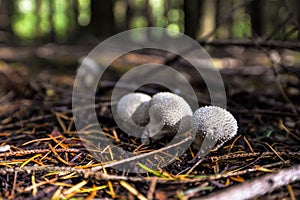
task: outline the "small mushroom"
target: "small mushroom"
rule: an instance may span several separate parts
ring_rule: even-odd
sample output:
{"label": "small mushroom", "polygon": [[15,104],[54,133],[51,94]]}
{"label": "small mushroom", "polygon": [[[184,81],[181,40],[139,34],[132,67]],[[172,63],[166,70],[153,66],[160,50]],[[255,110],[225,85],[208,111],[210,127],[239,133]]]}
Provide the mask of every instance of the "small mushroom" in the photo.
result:
{"label": "small mushroom", "polygon": [[224,109],[216,106],[206,106],[200,108],[194,112],[192,123],[192,130],[195,135],[195,139],[193,145],[195,149],[200,150],[195,158],[198,157],[202,157],[206,155],[212,149],[216,150],[222,146],[226,142],[232,138],[237,134],[237,130],[238,128],[236,120],[231,113]]}
{"label": "small mushroom", "polygon": [[[131,93],[124,95],[118,102],[116,108],[117,120],[119,120],[122,129],[128,133],[133,131],[133,133],[138,132],[138,128],[141,128],[138,126],[145,126],[149,121],[149,117],[148,112],[150,104],[151,97],[148,95],[141,93]],[[140,133],[138,134],[141,134],[141,130]]]}
{"label": "small mushroom", "polygon": [[168,92],[161,92],[156,94],[155,94],[150,102],[149,114],[150,120],[149,125],[148,123],[143,132],[141,141],[144,143],[149,143],[151,139],[151,141],[156,141],[166,136],[174,136],[178,131],[183,132],[191,127],[185,123],[179,123],[183,121],[186,122],[190,121],[193,114],[191,109],[187,102],[181,97],[175,94]]}

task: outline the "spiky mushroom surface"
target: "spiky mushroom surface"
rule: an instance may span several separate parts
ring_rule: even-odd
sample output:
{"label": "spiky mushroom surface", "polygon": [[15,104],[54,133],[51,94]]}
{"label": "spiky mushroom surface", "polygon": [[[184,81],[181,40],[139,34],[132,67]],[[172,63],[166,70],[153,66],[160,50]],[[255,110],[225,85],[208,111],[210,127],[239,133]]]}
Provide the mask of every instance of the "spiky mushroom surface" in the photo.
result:
{"label": "spiky mushroom surface", "polygon": [[[161,92],[154,95],[150,103],[149,113],[150,121],[147,125],[143,133],[141,142],[145,143],[149,143],[151,138],[151,141],[156,141],[167,135],[171,136],[177,133],[178,130],[183,131],[191,126],[187,125],[183,126],[180,121],[189,117],[191,118],[193,114],[191,109],[187,102],[181,97],[175,94],[168,92]],[[189,121],[188,119],[184,121]]]}
{"label": "spiky mushroom surface", "polygon": [[224,109],[216,106],[206,106],[201,108],[200,108],[194,112],[192,126],[193,132],[195,135],[195,139],[193,145],[194,148],[200,150],[197,155],[197,157],[201,157],[208,153],[211,149],[215,150],[219,148],[227,141],[234,137],[237,133],[238,126],[236,120],[231,113]]}
{"label": "spiky mushroom surface", "polygon": [[149,109],[151,97],[148,95],[141,93],[131,93],[124,95],[118,102],[116,108],[117,117],[121,120],[122,124],[127,131],[129,131],[137,125],[140,126],[145,126],[149,121],[148,109]]}

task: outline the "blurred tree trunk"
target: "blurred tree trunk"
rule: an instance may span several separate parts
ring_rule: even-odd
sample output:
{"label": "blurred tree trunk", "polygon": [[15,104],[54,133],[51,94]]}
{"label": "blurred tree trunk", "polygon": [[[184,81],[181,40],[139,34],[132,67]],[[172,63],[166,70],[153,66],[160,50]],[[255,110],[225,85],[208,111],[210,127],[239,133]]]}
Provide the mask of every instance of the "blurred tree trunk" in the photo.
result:
{"label": "blurred tree trunk", "polygon": [[[232,0],[226,0],[228,1],[221,0],[217,0],[217,6],[216,23],[219,28],[217,32],[217,37],[223,39],[230,39],[232,35],[232,26],[233,22],[232,9],[233,4]],[[223,20],[226,18],[226,21]]]}
{"label": "blurred tree trunk", "polygon": [[216,27],[216,0],[203,0],[202,4],[200,22],[200,29],[198,33],[198,39],[202,38],[203,39],[212,39],[213,37],[213,33]]}
{"label": "blurred tree trunk", "polygon": [[55,27],[54,17],[55,11],[55,0],[51,0],[50,2],[49,9],[49,21],[50,27],[49,40],[50,42],[54,42],[56,38]]}
{"label": "blurred tree trunk", "polygon": [[74,35],[78,32],[79,28],[78,20],[79,14],[78,5],[78,1],[76,0],[71,0],[67,10],[68,14],[68,18],[70,19],[70,28],[67,29],[67,34],[70,35]]}
{"label": "blurred tree trunk", "polygon": [[251,20],[252,37],[255,38],[264,36],[264,35],[266,32],[266,26],[265,28],[266,22],[266,14],[265,10],[266,4],[266,0],[255,0],[251,2],[248,7],[249,13]]}
{"label": "blurred tree trunk", "polygon": [[197,35],[197,32],[199,28],[199,20],[201,4],[202,1],[194,0],[184,0],[184,18],[185,30],[185,34],[195,39]]}
{"label": "blurred tree trunk", "polygon": [[12,30],[12,22],[11,20],[14,13],[15,7],[14,1],[7,1],[9,0],[3,1],[4,0],[0,1],[0,39],[0,43],[12,44],[13,42],[14,34]]}
{"label": "blurred tree trunk", "polygon": [[146,0],[146,5],[144,9],[145,9],[145,11],[148,23],[148,26],[152,27],[154,23],[153,22],[152,10],[150,5],[149,0]]}
{"label": "blurred tree trunk", "polygon": [[130,4],[130,0],[125,0],[126,2],[126,29],[130,29],[130,22],[133,16],[133,12]]}
{"label": "blurred tree trunk", "polygon": [[114,34],[114,24],[113,5],[113,1],[109,0],[91,0],[91,21],[89,25],[89,28],[91,32],[95,34],[95,36],[99,38],[99,39],[103,39],[108,37]]}
{"label": "blurred tree trunk", "polygon": [[42,36],[41,25],[41,2],[40,0],[36,0],[35,3],[36,7],[35,8],[36,21],[36,25],[35,40],[40,40]]}
{"label": "blurred tree trunk", "polygon": [[290,4],[292,5],[296,5],[294,7],[294,13],[296,13],[298,28],[297,26],[298,30],[298,34],[297,38],[300,42],[300,1],[298,0],[294,0],[294,4]]}

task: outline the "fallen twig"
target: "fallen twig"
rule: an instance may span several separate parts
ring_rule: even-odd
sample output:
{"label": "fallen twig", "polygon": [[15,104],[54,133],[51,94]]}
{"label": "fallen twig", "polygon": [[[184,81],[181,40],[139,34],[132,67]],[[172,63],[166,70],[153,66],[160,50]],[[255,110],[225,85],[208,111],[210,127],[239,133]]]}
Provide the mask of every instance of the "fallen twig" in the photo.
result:
{"label": "fallen twig", "polygon": [[[3,153],[0,153],[0,157],[4,157],[17,156],[22,156],[32,154],[40,154],[47,153],[51,151],[50,149],[32,149],[28,150],[23,150],[7,152]],[[80,149],[70,148],[59,148],[54,150],[58,153],[64,152],[73,153],[78,153],[82,151]]]}
{"label": "fallen twig", "polygon": [[114,167],[127,163],[138,160],[142,158],[145,158],[158,153],[168,150],[172,148],[179,147],[177,146],[181,145],[186,142],[192,139],[191,137],[186,137],[185,139],[179,142],[172,145],[167,146],[163,148],[146,153],[139,155],[128,158],[118,161],[111,163],[105,164],[107,165],[94,167],[91,169],[94,171],[102,170],[101,169],[110,167]]}
{"label": "fallen twig", "polygon": [[[213,162],[217,162],[221,160],[230,160],[243,158],[256,157],[260,156],[263,157],[275,156],[275,153],[273,152],[255,152],[253,153],[232,153],[220,156],[215,156],[211,157],[211,159]],[[277,152],[278,155],[283,156],[300,156],[300,152]]]}
{"label": "fallen twig", "polygon": [[168,178],[149,177],[128,176],[116,175],[112,175],[106,174],[101,171],[94,171],[90,169],[79,169],[75,167],[68,167],[46,166],[27,166],[20,168],[21,167],[13,168],[8,167],[0,169],[0,174],[9,174],[17,172],[20,173],[26,173],[30,174],[34,171],[43,172],[53,171],[62,172],[73,172],[77,175],[86,178],[93,178],[97,180],[115,180],[120,181],[120,180],[136,182],[152,182],[154,178],[156,178],[157,183],[180,184],[185,183],[192,183],[209,180],[216,180],[224,178],[246,174],[251,172],[260,171],[261,168],[268,168],[272,167],[281,166],[289,162],[283,162],[281,161],[276,163],[272,163],[258,167],[251,168],[239,171],[229,172],[221,174],[203,176],[199,177],[191,178],[183,180],[174,179],[174,180]]}
{"label": "fallen twig", "polygon": [[253,180],[252,181],[248,181],[242,184],[236,186],[230,187],[230,188],[209,196],[202,198],[197,198],[200,199],[212,200],[243,199],[251,199],[265,194],[290,183],[300,180],[300,165],[299,165],[286,169],[284,169],[276,173],[269,174]]}
{"label": "fallen twig", "polygon": [[224,46],[234,46],[251,47],[255,48],[259,47],[271,49],[284,49],[299,50],[300,48],[300,43],[298,42],[283,41],[275,40],[277,41],[268,40],[270,41],[260,40],[239,41],[229,40],[213,40],[211,41],[203,40],[198,42],[202,45],[207,45],[220,47]]}

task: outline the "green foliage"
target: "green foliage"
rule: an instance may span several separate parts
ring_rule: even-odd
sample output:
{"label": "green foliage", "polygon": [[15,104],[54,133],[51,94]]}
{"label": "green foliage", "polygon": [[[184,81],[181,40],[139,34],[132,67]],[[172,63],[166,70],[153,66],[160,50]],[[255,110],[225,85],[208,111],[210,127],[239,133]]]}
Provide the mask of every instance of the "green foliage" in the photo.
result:
{"label": "green foliage", "polygon": [[140,167],[149,173],[150,173],[158,177],[164,178],[168,178],[168,177],[157,171],[150,168],[145,165],[144,165],[141,163],[137,163],[139,166]]}
{"label": "green foliage", "polygon": [[78,6],[79,14],[78,19],[77,19],[79,24],[82,26],[87,26],[89,24],[91,16],[90,4],[90,0],[78,0]]}
{"label": "green foliage", "polygon": [[13,24],[12,29],[13,27],[14,32],[21,38],[26,39],[33,39],[35,30],[36,18],[34,14],[32,13],[25,13],[27,14],[22,14],[16,15],[12,18]]}
{"label": "green foliage", "polygon": [[18,36],[25,39],[31,39],[33,38],[35,29],[36,21],[37,20],[34,14],[35,5],[33,1],[34,0],[19,0],[15,3],[17,3],[16,10],[17,10],[17,14],[12,17],[12,28],[17,35]]}
{"label": "green foliage", "polygon": [[243,39],[251,37],[251,20],[249,15],[244,13],[240,13],[234,20],[233,27],[233,38],[239,39]]}
{"label": "green foliage", "polygon": [[[50,32],[52,28],[59,40],[67,37],[67,32],[73,28],[71,22],[70,16],[73,16],[69,13],[74,11],[69,8],[71,4],[67,1],[55,0],[39,0],[40,6],[38,9],[36,0],[17,0],[16,3],[16,8],[14,16],[12,18],[12,28],[15,34],[20,38],[26,40],[34,39],[37,37],[46,37]],[[90,22],[90,0],[78,0],[78,10],[79,12],[78,19],[76,19],[80,25],[85,26]],[[53,13],[50,13],[50,6],[53,6]],[[51,21],[53,21],[53,27],[51,27]]]}
{"label": "green foliage", "polygon": [[147,25],[147,21],[145,17],[141,16],[137,16],[133,18],[132,19],[130,25],[131,28],[135,28],[146,27]]}

